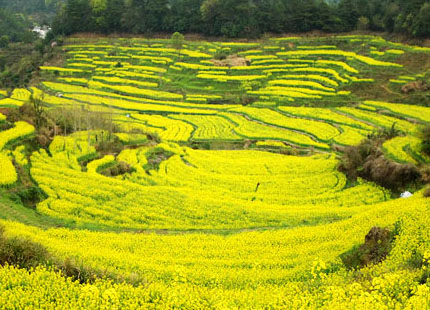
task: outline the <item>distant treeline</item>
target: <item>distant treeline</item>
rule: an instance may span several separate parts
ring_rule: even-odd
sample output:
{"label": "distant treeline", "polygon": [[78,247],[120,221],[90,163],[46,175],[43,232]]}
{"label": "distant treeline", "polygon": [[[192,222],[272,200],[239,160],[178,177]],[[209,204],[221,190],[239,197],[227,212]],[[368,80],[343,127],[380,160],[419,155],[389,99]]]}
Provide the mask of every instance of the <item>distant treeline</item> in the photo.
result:
{"label": "distant treeline", "polygon": [[8,11],[22,13],[26,14],[43,13],[55,13],[60,3],[64,3],[68,0],[0,0],[0,8],[7,9]]}
{"label": "distant treeline", "polygon": [[52,20],[63,4],[67,2],[67,0],[0,0],[0,10],[4,10],[10,15],[19,14],[28,19],[39,24],[49,24]]}
{"label": "distant treeline", "polygon": [[70,34],[80,32],[98,32],[106,34],[116,32],[139,34],[166,32],[198,33],[210,36],[243,37],[251,38],[258,37],[265,33],[298,33],[316,30],[327,32],[346,32],[354,30],[364,30],[394,32],[416,37],[430,36],[430,2],[425,0],[334,0],[330,1],[318,0],[67,0],[57,13],[53,26],[55,34]]}
{"label": "distant treeline", "polygon": [[60,11],[61,6],[67,2],[67,0],[0,0],[0,49],[9,42],[23,42],[28,43],[34,41],[34,36],[31,30],[34,23],[41,24],[50,24],[56,13]]}
{"label": "distant treeline", "polygon": [[30,30],[31,26],[31,22],[24,15],[20,14],[13,14],[0,8],[0,48],[6,47],[9,42],[24,42],[28,43],[34,40],[34,36]]}
{"label": "distant treeline", "polygon": [[49,46],[50,40],[44,40],[38,39],[32,31],[34,24],[50,23],[56,14],[68,0],[0,0],[0,89],[10,89],[27,86],[32,78],[34,72],[47,58],[51,56]]}

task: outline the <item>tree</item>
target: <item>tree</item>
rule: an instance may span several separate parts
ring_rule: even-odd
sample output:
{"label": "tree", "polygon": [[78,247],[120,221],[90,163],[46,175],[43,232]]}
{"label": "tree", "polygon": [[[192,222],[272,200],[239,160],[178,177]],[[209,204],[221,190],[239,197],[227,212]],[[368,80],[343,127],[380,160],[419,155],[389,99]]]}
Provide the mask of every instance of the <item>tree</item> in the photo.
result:
{"label": "tree", "polygon": [[[53,24],[53,35],[70,34],[78,32],[91,31],[107,33],[122,31],[134,33],[179,32],[185,33],[196,32],[211,36],[244,37],[251,38],[259,36],[264,33],[303,32],[318,30],[329,32],[351,31],[356,29],[365,30],[398,32],[421,37],[430,36],[429,17],[430,5],[428,0],[48,0],[43,4],[43,0],[16,0],[12,1],[0,0],[0,7],[14,7],[24,6],[31,10],[28,3],[32,3],[33,7],[51,7],[53,2],[57,8],[59,2],[65,1],[65,5],[59,9]],[[17,41],[15,29],[25,28],[26,22],[13,14],[2,14],[0,8],[0,34],[9,36],[11,42]],[[5,28],[5,20],[8,24]]]}
{"label": "tree", "polygon": [[255,17],[257,21],[260,33],[272,32],[275,33],[281,33],[283,30],[283,25],[285,18],[285,7],[281,0],[256,0],[254,2],[256,6]]}
{"label": "tree", "polygon": [[123,13],[121,17],[121,27],[126,31],[132,33],[141,33],[145,31],[144,26],[141,21],[142,16],[141,15],[143,3],[141,1],[133,0],[129,0],[124,3],[124,9]]}
{"label": "tree", "polygon": [[288,2],[286,6],[286,19],[289,21],[287,29],[283,29],[286,31],[299,32],[306,32],[315,29],[317,23],[319,18],[316,17],[318,10],[314,1],[312,0],[293,0]]}
{"label": "tree", "polygon": [[400,7],[401,7],[404,14],[405,15],[411,14],[415,16],[418,14],[421,8],[427,1],[428,0],[399,0],[397,1]]}
{"label": "tree", "polygon": [[202,4],[200,8],[202,19],[205,24],[205,28],[204,32],[208,35],[221,35],[222,17],[221,9],[220,0],[205,0]]}
{"label": "tree", "polygon": [[169,16],[167,16],[165,20],[166,26],[169,32],[176,32],[176,31],[184,33],[199,33],[203,32],[204,26],[202,21],[202,17],[201,13],[200,8],[202,4],[203,0],[171,0],[169,2],[171,7]]}
{"label": "tree", "polygon": [[165,31],[165,19],[169,14],[169,9],[168,0],[144,0],[144,5],[142,6],[141,17],[143,22],[144,28],[144,32],[150,32]]}
{"label": "tree", "polygon": [[171,37],[171,43],[173,46],[177,51],[178,55],[180,55],[180,51],[182,48],[184,41],[184,37],[181,33],[177,32],[175,32]]}
{"label": "tree", "polygon": [[341,19],[335,14],[335,10],[337,10],[332,6],[328,5],[326,1],[322,0],[318,3],[319,20],[317,25],[317,29],[321,29],[322,31],[329,32],[337,32],[341,31],[343,26],[342,23]]}
{"label": "tree", "polygon": [[396,17],[400,14],[400,10],[399,6],[395,3],[392,3],[388,5],[388,6],[385,10],[383,21],[384,27],[386,31],[393,32],[395,27]]}
{"label": "tree", "polygon": [[358,9],[356,5],[353,0],[343,0],[339,5],[338,9],[339,15],[344,24],[344,28],[343,31],[350,31],[355,29],[358,21],[359,15]]}
{"label": "tree", "polygon": [[4,35],[0,37],[0,48],[4,48],[8,47],[10,39],[9,38],[7,35]]}
{"label": "tree", "polygon": [[90,5],[89,0],[68,0],[64,10],[63,20],[56,21],[60,23],[65,25],[62,27],[65,34],[69,34],[91,30],[91,23],[92,9]]}
{"label": "tree", "polygon": [[395,26],[394,31],[397,32],[404,33],[409,35],[413,33],[414,24],[416,23],[417,16],[420,12],[420,10],[424,3],[426,3],[426,0],[398,0],[398,4],[400,9],[400,14],[396,18]]}
{"label": "tree", "polygon": [[92,9],[91,15],[91,19],[92,23],[97,30],[104,32],[108,32],[108,20],[105,15],[107,10],[107,1],[105,0],[92,0],[91,3],[91,11]]}
{"label": "tree", "polygon": [[415,19],[412,27],[412,31],[413,35],[419,37],[423,37],[430,36],[430,3],[425,3],[421,8],[419,13]]}
{"label": "tree", "polygon": [[0,35],[8,37],[10,42],[22,42],[29,43],[33,41],[34,37],[33,33],[29,30],[31,25],[30,21],[22,14],[15,14],[11,12],[6,10],[0,9]]}
{"label": "tree", "polygon": [[105,32],[110,33],[115,32],[122,31],[121,16],[125,9],[124,2],[123,0],[107,0],[106,9],[104,13],[105,20],[106,22],[105,26],[106,26]]}
{"label": "tree", "polygon": [[171,37],[171,42],[174,48],[178,50],[180,50],[182,48],[184,41],[184,35],[178,32],[175,32]]}
{"label": "tree", "polygon": [[379,31],[384,31],[384,17],[385,11],[389,5],[391,1],[392,0],[380,0],[376,1],[374,0],[369,2],[367,5],[367,11],[365,17],[369,18],[369,28],[370,30]]}
{"label": "tree", "polygon": [[357,28],[358,30],[365,31],[369,30],[370,21],[369,20],[367,17],[362,16],[358,19]]}
{"label": "tree", "polygon": [[206,0],[202,3],[201,10],[202,18],[206,25],[206,34],[211,35],[223,35],[229,37],[254,37],[261,33],[256,18],[256,14],[257,8],[254,1],[246,0]]}
{"label": "tree", "polygon": [[43,124],[44,120],[45,108],[43,100],[44,100],[44,96],[42,93],[42,96],[38,96],[36,97],[33,93],[30,97],[29,101],[31,104],[33,108],[35,115],[35,124],[36,130],[40,130]]}

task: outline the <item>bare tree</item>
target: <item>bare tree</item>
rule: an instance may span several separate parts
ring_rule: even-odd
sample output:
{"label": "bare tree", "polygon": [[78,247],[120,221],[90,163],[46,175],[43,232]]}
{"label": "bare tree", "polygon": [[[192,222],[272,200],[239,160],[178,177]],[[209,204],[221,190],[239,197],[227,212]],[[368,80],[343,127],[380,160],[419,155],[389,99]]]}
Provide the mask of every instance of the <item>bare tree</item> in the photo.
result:
{"label": "bare tree", "polygon": [[91,135],[90,131],[91,125],[90,117],[90,113],[89,109],[86,110],[87,118],[86,116],[87,124],[87,149],[89,153],[91,142]]}
{"label": "bare tree", "polygon": [[35,126],[37,130],[39,130],[43,124],[45,111],[44,100],[44,93],[43,95],[35,97],[32,93],[28,101],[32,104],[34,110],[35,116]]}

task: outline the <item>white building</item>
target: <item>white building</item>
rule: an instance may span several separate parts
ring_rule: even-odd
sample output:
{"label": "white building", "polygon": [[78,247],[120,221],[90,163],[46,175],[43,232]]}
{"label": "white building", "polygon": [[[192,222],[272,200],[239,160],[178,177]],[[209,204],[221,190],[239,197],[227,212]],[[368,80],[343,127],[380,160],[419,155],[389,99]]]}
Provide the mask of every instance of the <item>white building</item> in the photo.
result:
{"label": "white building", "polygon": [[37,34],[39,38],[45,39],[47,34],[51,29],[50,27],[45,25],[46,26],[35,26],[32,30],[33,32]]}

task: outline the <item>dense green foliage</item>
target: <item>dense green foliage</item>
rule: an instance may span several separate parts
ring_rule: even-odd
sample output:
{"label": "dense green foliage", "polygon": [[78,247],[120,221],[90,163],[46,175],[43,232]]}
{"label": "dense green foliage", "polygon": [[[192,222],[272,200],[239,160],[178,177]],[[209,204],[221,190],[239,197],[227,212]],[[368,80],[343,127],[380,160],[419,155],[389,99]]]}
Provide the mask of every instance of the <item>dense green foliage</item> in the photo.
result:
{"label": "dense green foliage", "polygon": [[0,7],[5,8],[11,11],[25,13],[30,14],[38,12],[54,12],[59,4],[65,1],[59,0],[16,0],[12,1],[6,0],[0,0]]}
{"label": "dense green foliage", "polygon": [[25,12],[25,5],[20,8],[13,6],[23,1],[7,1],[0,0],[0,88],[11,88],[27,84],[31,77],[32,72],[41,64],[41,54],[43,54],[43,44],[37,41],[35,36],[31,30],[32,24],[30,19],[27,15],[17,12]]}
{"label": "dense green foliage", "polygon": [[12,14],[9,12],[0,8],[0,48],[3,48],[7,46],[9,42],[31,42],[33,39],[33,35],[29,28],[30,24],[26,17],[20,14]]}
{"label": "dense green foliage", "polygon": [[12,0],[14,1],[6,0],[0,0],[0,9],[4,9],[10,12],[24,14],[31,17],[31,19],[40,23],[48,23],[52,19],[56,12],[58,8],[62,3],[66,2],[66,0]]}
{"label": "dense green foliage", "polygon": [[38,52],[33,49],[35,47],[31,44],[16,44],[0,52],[0,88],[9,88],[11,89],[15,87],[27,85],[31,78],[33,73],[44,60],[43,56]]}
{"label": "dense green foliage", "polygon": [[[53,38],[52,36],[44,40],[39,38],[32,32],[33,22],[44,20],[46,17],[39,17],[31,15],[35,12],[25,9],[29,6],[23,4],[20,8],[12,5],[23,1],[13,1],[3,2],[0,0],[0,88],[5,89],[10,89],[28,84],[34,71],[46,60],[45,56],[49,57],[53,55],[49,53],[51,50],[48,45]],[[28,1],[30,3],[35,1]]]}
{"label": "dense green foliage", "polygon": [[91,31],[106,33],[119,32],[141,33],[172,32],[200,33],[213,36],[242,37],[256,37],[266,33],[305,32],[315,30],[330,32],[339,32],[355,30],[387,31],[422,37],[429,35],[430,5],[426,0],[407,1],[403,0],[373,0],[369,1],[357,0],[342,0],[338,2],[332,1],[310,0],[301,1],[293,0],[170,0],[69,0],[59,11],[53,29],[58,33],[71,34],[71,33]]}
{"label": "dense green foliage", "polygon": [[422,128],[420,133],[420,137],[422,140],[421,147],[421,151],[426,154],[429,155],[430,155],[430,126],[426,126]]}

